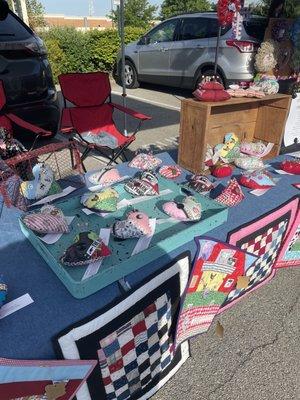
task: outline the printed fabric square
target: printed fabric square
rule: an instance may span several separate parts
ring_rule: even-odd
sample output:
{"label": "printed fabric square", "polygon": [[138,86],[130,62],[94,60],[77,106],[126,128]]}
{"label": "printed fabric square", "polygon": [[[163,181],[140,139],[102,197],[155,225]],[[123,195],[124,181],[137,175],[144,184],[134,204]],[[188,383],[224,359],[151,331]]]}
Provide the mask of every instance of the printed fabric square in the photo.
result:
{"label": "printed fabric square", "polygon": [[162,162],[160,159],[149,153],[141,153],[136,155],[128,165],[128,166],[132,168],[136,168],[142,170],[153,170],[159,166]]}
{"label": "printed fabric square", "polygon": [[176,346],[193,337],[207,331],[212,323],[221,306],[225,301],[228,295],[236,285],[239,276],[243,276],[245,272],[258,258],[240,249],[207,237],[197,237],[195,240],[198,248],[197,253],[187,289],[182,299],[181,307],[177,325],[176,336]]}
{"label": "printed fabric square", "polygon": [[253,221],[248,223],[229,233],[227,241],[232,245],[239,247],[241,249],[259,257],[250,268],[248,268],[245,275],[249,277],[249,281],[248,286],[242,289],[233,289],[229,294],[220,311],[221,312],[228,307],[232,305],[244,295],[266,283],[275,275],[275,271],[274,267],[288,233],[289,232],[296,217],[299,201],[299,197],[295,197],[279,207]]}
{"label": "printed fabric square", "polygon": [[82,385],[94,368],[96,364],[95,360],[87,360],[83,361],[77,360],[60,361],[14,360],[0,358],[0,374],[1,378],[0,389],[1,400],[48,400],[50,392],[54,390],[53,385],[62,386],[59,388],[61,393],[59,400],[72,400]]}
{"label": "printed fabric square", "polygon": [[300,266],[300,202],[299,200],[298,212],[297,216],[293,225],[286,239],[275,266],[275,268],[292,267]]}
{"label": "printed fabric square", "polygon": [[245,197],[240,186],[235,178],[231,179],[228,185],[216,199],[215,197],[215,201],[226,206],[231,207],[238,205]]}
{"label": "printed fabric square", "polygon": [[174,353],[174,339],[180,301],[187,284],[190,270],[190,254],[186,252],[164,268],[162,272],[157,272],[149,277],[136,288],[125,296],[104,309],[68,328],[55,338],[55,344],[59,354],[68,359],[76,357],[84,359],[91,356],[99,361],[95,370],[88,381],[77,395],[77,400],[109,400],[146,399],[150,397],[172,377],[189,356],[189,347],[188,342],[178,346]]}

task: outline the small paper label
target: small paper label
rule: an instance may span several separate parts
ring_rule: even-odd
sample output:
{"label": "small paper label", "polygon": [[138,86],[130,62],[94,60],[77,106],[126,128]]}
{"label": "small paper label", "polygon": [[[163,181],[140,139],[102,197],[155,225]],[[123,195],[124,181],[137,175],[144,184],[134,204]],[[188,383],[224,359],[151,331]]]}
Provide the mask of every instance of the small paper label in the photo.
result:
{"label": "small paper label", "polygon": [[171,218],[166,218],[158,219],[156,220],[156,224],[159,225],[166,223],[177,223],[181,221],[174,219],[176,218],[169,217]]}
{"label": "small paper label", "polygon": [[56,400],[60,398],[62,396],[66,394],[66,384],[63,382],[59,382],[61,383],[56,383],[51,385],[47,385],[45,388],[45,393],[47,397],[48,400]]}
{"label": "small paper label", "polygon": [[130,178],[130,176],[124,176],[119,181],[106,184],[101,184],[93,186],[88,187],[89,190],[93,192],[104,189],[105,188],[109,187],[115,184],[118,184]]}
{"label": "small paper label", "polygon": [[294,175],[283,170],[273,170],[277,173],[283,175]]}
{"label": "small paper label", "polygon": [[24,295],[3,305],[0,310],[0,319],[1,319],[23,308],[32,303],[33,303],[33,300],[29,294],[28,293]]}
{"label": "small paper label", "polygon": [[250,278],[251,277],[245,276],[238,276],[236,287],[236,289],[241,290],[241,289],[245,289],[249,286]]}
{"label": "small paper label", "polygon": [[250,191],[250,193],[256,196],[261,196],[263,195],[271,189],[269,188],[265,189],[257,189]]}
{"label": "small paper label", "polygon": [[64,190],[60,193],[52,195],[50,195],[30,205],[33,206],[45,204],[53,201],[54,200],[64,197],[76,190],[76,188],[71,186],[66,187],[68,188],[62,189]]}
{"label": "small paper label", "polygon": [[149,235],[140,237],[132,253],[132,255],[135,255],[141,252],[142,251],[146,250],[149,246],[151,242],[153,236],[155,232],[156,224],[156,219],[154,218],[152,219],[150,219],[149,222],[151,229],[151,234]]}

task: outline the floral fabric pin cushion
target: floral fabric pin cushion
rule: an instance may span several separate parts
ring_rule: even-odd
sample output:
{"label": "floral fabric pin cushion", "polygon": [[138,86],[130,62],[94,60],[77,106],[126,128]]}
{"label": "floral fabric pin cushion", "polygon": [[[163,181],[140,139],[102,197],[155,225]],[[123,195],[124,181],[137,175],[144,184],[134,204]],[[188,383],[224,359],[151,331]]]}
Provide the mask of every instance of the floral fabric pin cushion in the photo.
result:
{"label": "floral fabric pin cushion", "polygon": [[91,232],[82,232],[75,236],[73,244],[67,248],[67,249],[61,257],[60,262],[64,265],[74,267],[87,265],[98,261],[112,254],[107,246],[103,242],[101,238],[94,232],[90,231]]}
{"label": "floral fabric pin cushion", "polygon": [[66,233],[69,231],[69,228],[62,211],[54,206],[47,205],[41,208],[40,212],[35,213],[31,213],[24,216],[22,220],[25,225],[31,230],[41,234],[45,234]]}
{"label": "floral fabric pin cushion", "polygon": [[115,222],[112,228],[112,232],[115,237],[119,239],[140,238],[138,237],[146,236],[151,234],[151,228],[149,222],[149,217],[144,213],[136,211],[131,211],[128,215],[126,220],[119,221]]}
{"label": "floral fabric pin cushion", "polygon": [[295,159],[287,160],[283,161],[280,166],[281,169],[286,172],[293,174],[300,175],[300,158],[293,158]]}
{"label": "floral fabric pin cushion", "polygon": [[232,179],[231,179],[228,185],[223,191],[216,199],[214,200],[226,206],[231,207],[235,206],[241,202],[245,197],[240,186],[235,178],[234,178]]}
{"label": "floral fabric pin cushion", "polygon": [[160,159],[151,154],[145,153],[141,153],[137,155],[133,158],[133,160],[127,165],[130,167],[139,169],[144,170],[152,170],[158,167],[162,162]]}
{"label": "floral fabric pin cushion", "polygon": [[270,152],[274,145],[270,143],[267,147],[263,142],[251,142],[243,141],[240,146],[240,149],[242,153],[252,156],[260,158],[265,156]]}
{"label": "floral fabric pin cushion", "polygon": [[238,158],[234,161],[236,166],[239,168],[252,171],[253,170],[257,170],[264,169],[264,164],[262,160],[260,158],[247,156],[243,156]]}
{"label": "floral fabric pin cushion", "polygon": [[219,144],[214,147],[214,151],[223,159],[230,161],[234,159],[239,156],[240,152],[239,143],[239,138],[233,133],[228,133],[227,135],[226,133],[224,140],[224,144]]}
{"label": "floral fabric pin cushion", "polygon": [[191,221],[195,222],[200,220],[202,212],[201,204],[197,202],[195,198],[191,196],[186,196],[182,202],[177,202],[173,201],[164,203],[163,208],[164,212],[171,217],[180,221],[186,222]]}
{"label": "floral fabric pin cushion", "polygon": [[100,212],[115,212],[117,209],[117,205],[119,197],[118,192],[112,188],[108,188],[100,192],[89,194],[83,195],[81,199],[81,203],[90,210],[94,210]]}
{"label": "floral fabric pin cushion", "polygon": [[182,171],[180,167],[176,165],[171,165],[167,166],[164,166],[159,169],[159,174],[165,178],[168,179],[175,179],[179,177],[181,175]]}
{"label": "floral fabric pin cushion", "polygon": [[58,183],[55,181],[54,174],[50,167],[44,164],[40,163],[33,166],[32,172],[34,179],[31,181],[25,181],[21,183],[20,191],[26,199],[31,200],[38,200],[48,195],[59,193],[62,191]]}
{"label": "floral fabric pin cushion", "polygon": [[7,294],[8,289],[6,283],[4,281],[2,276],[0,276],[0,308],[1,308],[3,304],[4,304],[6,300]]}
{"label": "floral fabric pin cushion", "polygon": [[188,186],[197,192],[201,194],[202,193],[207,193],[211,191],[214,187],[213,183],[204,175],[192,175],[189,181],[189,182]]}
{"label": "floral fabric pin cushion", "polygon": [[104,169],[89,176],[89,180],[92,184],[97,185],[102,185],[104,186],[119,182],[123,179],[116,168],[104,168]]}
{"label": "floral fabric pin cushion", "polygon": [[267,189],[276,186],[276,184],[271,175],[265,170],[261,171],[246,172],[242,175],[239,181],[241,185],[251,189]]}
{"label": "floral fabric pin cushion", "polygon": [[138,177],[133,178],[127,182],[124,186],[125,190],[131,194],[135,196],[154,196],[158,194],[159,194],[159,190],[158,181],[156,176],[153,172],[145,171]]}

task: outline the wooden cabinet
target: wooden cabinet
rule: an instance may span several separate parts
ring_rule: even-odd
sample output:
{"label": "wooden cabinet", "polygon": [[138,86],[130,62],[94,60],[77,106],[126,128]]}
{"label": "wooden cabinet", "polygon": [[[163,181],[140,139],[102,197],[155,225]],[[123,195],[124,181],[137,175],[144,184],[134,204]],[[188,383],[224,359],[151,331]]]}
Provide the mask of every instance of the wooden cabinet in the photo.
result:
{"label": "wooden cabinet", "polygon": [[201,102],[194,99],[186,99],[181,102],[181,114],[179,148],[178,163],[183,167],[195,173],[199,173],[203,170],[207,144],[214,146],[220,143],[223,143],[225,134],[233,132],[242,140],[270,142],[275,144],[272,152],[268,155],[268,159],[279,154],[286,121],[290,106],[291,96],[287,95],[278,94],[267,96],[263,99],[241,98],[233,98],[227,101],[219,102]]}

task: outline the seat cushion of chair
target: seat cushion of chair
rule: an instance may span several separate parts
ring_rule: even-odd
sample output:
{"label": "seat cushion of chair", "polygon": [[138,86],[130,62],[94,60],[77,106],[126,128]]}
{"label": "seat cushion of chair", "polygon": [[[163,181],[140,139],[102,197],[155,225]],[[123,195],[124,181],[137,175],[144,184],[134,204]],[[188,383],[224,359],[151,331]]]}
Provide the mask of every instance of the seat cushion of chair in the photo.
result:
{"label": "seat cushion of chair", "polygon": [[119,147],[133,140],[132,139],[121,134],[115,125],[112,117],[113,109],[108,103],[101,106],[78,108],[78,107],[70,109],[70,115],[72,123],[77,132],[81,134],[88,142],[98,146],[103,146],[113,148]]}

